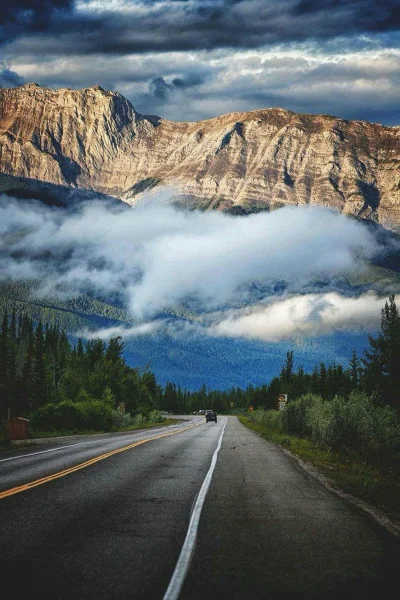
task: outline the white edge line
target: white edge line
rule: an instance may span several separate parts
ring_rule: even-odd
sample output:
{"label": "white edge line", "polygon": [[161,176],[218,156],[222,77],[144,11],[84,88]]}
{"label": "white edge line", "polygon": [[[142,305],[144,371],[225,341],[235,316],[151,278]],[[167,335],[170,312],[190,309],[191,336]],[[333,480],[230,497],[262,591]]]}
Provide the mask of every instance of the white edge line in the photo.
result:
{"label": "white edge line", "polygon": [[50,449],[23,455],[18,455],[11,457],[6,458],[4,459],[0,459],[0,462],[4,462],[21,458],[30,457],[32,457],[40,454],[52,452],[80,445],[91,443],[93,443],[93,441],[89,441],[91,442],[83,442],[64,446]]}
{"label": "white edge line", "polygon": [[199,522],[203,506],[212,478],[213,473],[215,468],[219,451],[221,447],[224,432],[227,422],[227,417],[220,436],[217,447],[213,455],[210,467],[200,489],[192,514],[184,543],[173,574],[163,600],[177,600],[181,590],[188,571],[195,547]]}
{"label": "white edge line", "polygon": [[[102,440],[98,438],[99,439],[94,440],[90,440],[82,442],[79,442],[72,444],[54,448],[35,452],[23,455],[16,455],[8,458],[0,459],[0,463],[3,462],[20,459],[21,458],[32,457],[41,454],[46,453],[53,452],[67,448],[75,447],[76,446],[93,444]],[[152,429],[151,433],[155,433],[161,430],[166,429],[170,427],[177,427],[183,423],[178,424],[173,424],[166,427],[160,427]],[[136,436],[134,435],[140,436],[143,432],[129,434],[131,433],[127,432],[126,436],[118,436],[121,437],[127,437],[130,435]],[[117,439],[109,437],[108,440]],[[193,422],[190,419],[189,423]],[[39,442],[40,444],[40,438],[38,438]]]}

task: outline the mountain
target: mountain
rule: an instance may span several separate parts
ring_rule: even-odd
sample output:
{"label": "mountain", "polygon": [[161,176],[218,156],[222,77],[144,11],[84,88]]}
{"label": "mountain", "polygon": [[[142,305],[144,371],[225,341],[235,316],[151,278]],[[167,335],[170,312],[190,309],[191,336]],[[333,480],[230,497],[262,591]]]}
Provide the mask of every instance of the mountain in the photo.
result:
{"label": "mountain", "polygon": [[227,114],[216,118],[195,122],[172,122],[158,117],[139,114],[122,95],[97,86],[79,90],[64,89],[50,90],[31,83],[20,87],[0,90],[0,190],[11,195],[41,198],[49,202],[62,203],[74,198],[78,191],[89,197],[100,194],[133,204],[145,190],[164,185],[174,187],[175,201],[190,208],[215,209],[238,214],[275,209],[287,204],[316,204],[334,207],[343,212],[377,222],[389,229],[400,230],[400,127],[388,127],[362,121],[349,121],[331,116],[298,114],[279,108]]}

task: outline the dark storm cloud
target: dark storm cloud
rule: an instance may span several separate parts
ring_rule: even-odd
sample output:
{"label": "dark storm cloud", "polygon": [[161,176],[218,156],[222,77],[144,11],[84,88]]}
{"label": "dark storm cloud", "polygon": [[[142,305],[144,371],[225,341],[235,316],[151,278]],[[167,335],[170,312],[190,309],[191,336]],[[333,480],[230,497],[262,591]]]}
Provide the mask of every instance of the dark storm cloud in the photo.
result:
{"label": "dark storm cloud", "polygon": [[0,88],[6,88],[15,87],[23,84],[24,82],[23,78],[19,76],[16,72],[12,71],[1,63],[0,64]]}
{"label": "dark storm cloud", "polygon": [[[153,78],[148,85],[148,91],[136,94],[135,100],[147,114],[163,114],[163,109],[171,103],[173,104],[177,103],[180,104],[185,93],[197,93],[197,88],[201,88],[208,76],[204,73],[189,73],[187,76],[177,77],[167,80],[161,76]],[[180,115],[175,115],[178,119]]]}
{"label": "dark storm cloud", "polygon": [[172,87],[171,85],[167,84],[163,77],[157,77],[151,81],[149,88],[150,88],[150,93],[156,98],[160,100],[164,100],[167,98],[168,94]]}
{"label": "dark storm cloud", "polygon": [[185,78],[175,78],[169,83],[162,77],[155,77],[150,83],[149,88],[150,94],[159,100],[166,100],[169,94],[170,93],[177,89],[182,90],[204,84],[205,78],[199,74],[192,74]]}
{"label": "dark storm cloud", "polygon": [[346,118],[369,120],[395,126],[400,122],[398,102],[400,83],[399,51],[400,35],[398,0],[140,0],[52,0],[38,1],[18,0],[0,9],[0,41],[8,69],[3,72],[2,86],[19,85],[18,74],[26,81],[35,81],[44,86],[81,88],[96,84],[118,91],[128,98],[139,112],[158,115],[174,120],[196,120],[215,116],[222,113],[278,106],[299,112],[332,114]]}
{"label": "dark storm cloud", "polygon": [[[299,41],[311,38],[325,40],[339,35],[394,30],[400,27],[400,8],[397,0],[323,0],[235,0],[151,1],[139,0],[135,2],[117,4],[97,3],[94,7],[88,2],[73,3],[69,0],[37,1],[20,0],[10,8],[1,9],[0,16],[3,42],[28,34],[34,35],[40,29],[44,52],[109,53],[119,54],[175,50],[230,48],[250,48],[287,41]],[[49,40],[44,40],[42,34],[46,31]]]}
{"label": "dark storm cloud", "polygon": [[0,6],[0,23],[17,23],[34,24],[41,23],[45,24],[48,20],[49,13],[58,10],[72,10],[73,6],[73,0],[14,0],[3,2]]}
{"label": "dark storm cloud", "polygon": [[365,31],[383,31],[393,29],[398,29],[400,24],[400,6],[397,0],[381,1],[349,0],[325,0],[322,2],[319,0],[303,0],[297,2],[292,12],[293,16],[306,16],[319,14],[323,17],[329,17],[336,11],[345,14],[353,16],[355,26],[358,22],[361,28],[365,28]]}
{"label": "dark storm cloud", "polygon": [[72,11],[74,4],[73,0],[14,0],[8,1],[6,0],[0,3],[0,38],[3,42],[28,32],[40,32],[47,31],[52,27],[53,17],[57,22],[61,15]]}

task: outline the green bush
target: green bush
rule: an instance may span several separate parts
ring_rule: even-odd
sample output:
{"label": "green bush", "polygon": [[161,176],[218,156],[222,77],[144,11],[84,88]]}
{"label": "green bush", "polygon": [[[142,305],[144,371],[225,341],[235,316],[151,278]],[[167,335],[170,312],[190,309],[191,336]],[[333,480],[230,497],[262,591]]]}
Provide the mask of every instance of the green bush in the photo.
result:
{"label": "green bush", "polygon": [[148,416],[147,421],[152,424],[162,423],[166,420],[161,411],[155,410],[154,410],[150,412]]}
{"label": "green bush", "polygon": [[[346,460],[355,460],[371,466],[381,468],[385,471],[397,471],[400,464],[400,421],[399,416],[394,409],[388,406],[382,407],[376,406],[372,398],[361,392],[354,392],[345,398],[336,396],[333,400],[325,400],[316,395],[308,394],[290,402],[284,411],[257,409],[247,415],[248,420],[278,432],[310,439],[320,448],[334,453]],[[281,442],[290,447],[290,437]]]}
{"label": "green bush", "polygon": [[70,401],[63,401],[58,404],[48,404],[39,408],[31,414],[30,423],[30,427],[35,430],[51,431],[64,430],[72,430],[77,428],[77,425],[81,419],[79,406]]}
{"label": "green bush", "polygon": [[112,419],[113,427],[116,429],[121,429],[130,427],[133,423],[133,420],[130,414],[131,413],[122,413],[118,410],[113,410],[112,413]]}
{"label": "green bush", "polygon": [[306,437],[312,434],[311,428],[308,416],[309,410],[315,406],[320,405],[323,401],[321,397],[310,393],[308,393],[295,400],[288,403],[282,414],[282,424],[285,431],[291,434],[297,435],[301,437]]}
{"label": "green bush", "polygon": [[262,408],[257,408],[256,410],[251,412],[245,416],[251,421],[278,431],[282,431],[282,420],[283,412],[275,410],[266,410]]}
{"label": "green bush", "polygon": [[80,425],[83,429],[93,429],[97,431],[111,431],[113,423],[112,416],[112,407],[107,403],[105,403],[101,400],[94,400],[95,399],[80,403],[77,403],[83,415],[83,419]]}
{"label": "green bush", "polygon": [[136,427],[137,426],[145,425],[147,421],[146,417],[141,413],[137,413],[133,418],[133,423]]}
{"label": "green bush", "polygon": [[[319,398],[305,407],[303,416],[305,424],[302,435],[310,437],[318,446],[336,453],[347,459],[357,459],[372,465],[387,466],[393,465],[400,457],[400,423],[394,410],[389,407],[377,407],[369,397],[360,392],[353,392],[348,398],[336,397],[331,401],[326,401]],[[298,400],[292,403],[299,410],[302,403]]]}
{"label": "green bush", "polygon": [[35,430],[49,431],[74,430],[85,430],[110,431],[112,427],[112,408],[100,400],[89,399],[85,401],[75,402],[66,400],[57,404],[48,404],[38,409],[32,413],[30,426]]}
{"label": "green bush", "polygon": [[309,436],[315,444],[325,449],[331,448],[332,432],[331,425],[332,427],[333,402],[324,401],[321,397],[317,402],[308,407],[307,412],[307,427],[309,431]]}

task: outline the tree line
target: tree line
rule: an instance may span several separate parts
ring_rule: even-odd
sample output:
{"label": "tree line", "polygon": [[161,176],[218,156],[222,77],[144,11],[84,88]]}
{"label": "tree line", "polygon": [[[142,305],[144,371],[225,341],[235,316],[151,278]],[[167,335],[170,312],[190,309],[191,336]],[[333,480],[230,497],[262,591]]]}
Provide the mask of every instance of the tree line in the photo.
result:
{"label": "tree line", "polygon": [[112,338],[107,344],[100,339],[89,340],[85,343],[80,339],[73,345],[69,340],[67,334],[56,325],[44,325],[40,320],[36,323],[26,314],[13,311],[11,315],[4,311],[1,323],[0,340],[0,420],[4,421],[9,417],[28,416],[43,406],[69,401],[75,402],[93,399],[110,402],[115,410],[122,402],[127,412],[140,412],[146,414],[159,407],[163,389],[157,383],[154,374],[148,370],[140,370],[128,366],[123,356],[124,345],[121,337]]}
{"label": "tree line", "polygon": [[123,356],[124,345],[121,337],[112,338],[107,344],[99,339],[71,343],[66,333],[57,326],[35,322],[26,314],[14,311],[10,314],[4,312],[1,323],[0,340],[0,421],[5,421],[10,416],[29,416],[43,407],[67,402],[80,403],[92,400],[106,403],[114,410],[122,404],[128,413],[148,415],[152,410],[161,410],[176,414],[197,412],[202,409],[212,409],[219,413],[261,408],[270,409],[276,408],[278,394],[287,394],[290,401],[309,393],[318,395],[326,400],[347,396],[354,391],[361,391],[371,397],[376,406],[400,407],[400,319],[393,294],[382,308],[381,329],[376,337],[369,335],[369,346],[361,357],[354,351],[347,367],[334,363],[327,365],[322,361],[309,374],[301,367],[295,368],[293,351],[288,352],[280,374],[264,385],[232,388],[228,390],[209,390],[204,384],[198,391],[189,391],[170,381],[163,387],[157,383],[154,373],[147,369],[142,370],[128,366]]}
{"label": "tree line", "polygon": [[306,373],[301,366],[295,369],[293,351],[288,351],[279,376],[275,377],[268,383],[258,386],[249,385],[245,390],[239,387],[225,391],[207,390],[204,384],[199,391],[189,392],[171,382],[166,385],[163,398],[166,408],[174,412],[189,412],[210,408],[219,412],[234,411],[238,409],[260,408],[273,409],[277,407],[277,399],[280,394],[287,394],[289,401],[308,393],[315,394],[327,400],[332,400],[336,397],[345,397],[354,391],[362,391],[372,398],[375,405],[380,406],[386,405],[400,409],[400,316],[393,294],[381,310],[381,329],[377,336],[368,335],[369,344],[363,355],[359,357],[354,349],[347,368],[334,362],[328,365],[323,361],[316,365],[311,373]]}

